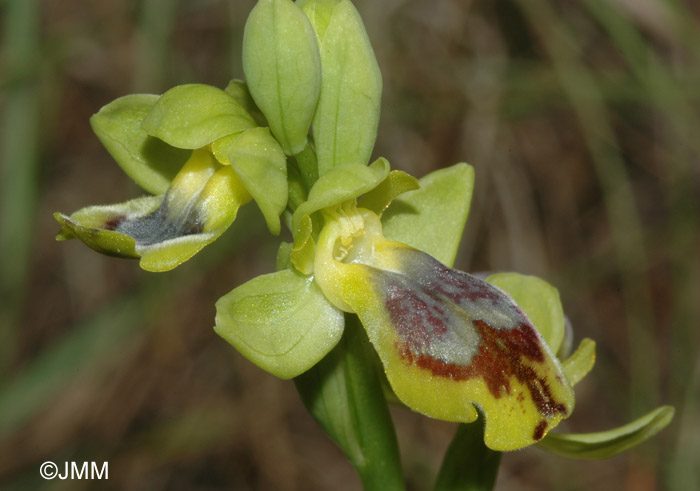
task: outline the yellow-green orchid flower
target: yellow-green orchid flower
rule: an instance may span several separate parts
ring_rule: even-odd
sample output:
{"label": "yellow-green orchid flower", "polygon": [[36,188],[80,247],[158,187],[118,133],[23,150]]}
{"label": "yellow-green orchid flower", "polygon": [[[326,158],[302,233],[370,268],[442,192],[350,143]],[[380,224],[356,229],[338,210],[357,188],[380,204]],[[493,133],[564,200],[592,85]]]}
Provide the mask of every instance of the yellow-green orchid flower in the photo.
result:
{"label": "yellow-green orchid flower", "polygon": [[471,422],[477,418],[476,405],[482,409],[486,417],[485,441],[489,447],[500,450],[520,448],[539,440],[562,419],[570,415],[574,404],[572,390],[559,364],[527,316],[504,292],[486,282],[468,274],[446,267],[427,254],[384,237],[379,217],[369,210],[357,208],[352,200],[332,210],[325,210],[326,221],[319,238],[314,267],[315,278],[326,298],[343,311],[357,313],[382,361],[389,381],[398,398],[408,406],[424,414],[448,421]]}
{"label": "yellow-green orchid flower", "polygon": [[[106,106],[90,120],[94,129],[107,148],[130,177],[147,190],[157,194],[114,205],[85,207],[69,216],[59,213],[54,215],[63,227],[57,238],[61,240],[78,238],[95,250],[110,255],[140,259],[141,268],[151,271],[167,271],[187,260],[222,234],[234,221],[239,207],[254,199],[263,213],[272,232],[280,233],[279,215],[285,208],[287,199],[286,164],[284,153],[267,128],[258,127],[247,110],[245,86],[233,81],[226,91],[200,84],[179,86],[160,96],[134,95],[121,98]],[[183,166],[181,162],[183,154],[189,156]]]}
{"label": "yellow-green orchid flower", "polygon": [[164,195],[140,198],[116,205],[93,206],[82,209],[68,216],[56,212],[55,217],[63,226],[59,239],[78,237],[87,245],[101,253],[130,258],[140,258],[140,266],[147,271],[167,271],[184,262],[221,235],[233,222],[240,206],[253,199],[231,167],[220,164],[209,150],[200,149],[192,152],[191,156],[172,182]]}
{"label": "yellow-green orchid flower", "polygon": [[[428,254],[403,243],[384,238],[380,216],[394,196],[417,187],[414,179],[404,173],[389,172],[388,163],[382,159],[369,166],[342,166],[321,177],[294,215],[295,243],[289,252],[292,268],[256,278],[234,290],[217,303],[217,332],[257,364],[283,378],[295,377],[313,365],[336,344],[344,327],[342,312],[357,313],[381,361],[388,380],[399,399],[410,408],[430,416],[448,421],[471,422],[477,418],[477,406],[484,412],[486,424],[485,441],[493,449],[512,450],[540,441],[558,422],[571,414],[574,404],[573,392],[563,369],[529,318],[507,294],[484,280],[447,267]],[[461,180],[470,191],[473,174],[470,168],[462,164],[443,174],[442,189]],[[466,220],[467,209],[451,212],[457,222]],[[257,321],[255,310],[266,312]],[[314,240],[313,227],[321,228]]]}

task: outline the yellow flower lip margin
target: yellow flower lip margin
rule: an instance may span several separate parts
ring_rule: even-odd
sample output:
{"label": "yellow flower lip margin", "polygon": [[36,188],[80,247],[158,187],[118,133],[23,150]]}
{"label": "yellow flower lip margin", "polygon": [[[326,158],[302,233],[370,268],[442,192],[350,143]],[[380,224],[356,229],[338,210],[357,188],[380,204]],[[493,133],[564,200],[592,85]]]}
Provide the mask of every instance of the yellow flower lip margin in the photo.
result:
{"label": "yellow flower lip margin", "polygon": [[131,258],[140,258],[140,266],[147,271],[161,272],[170,270],[187,260],[222,234],[234,221],[239,207],[252,199],[230,166],[221,166],[207,149],[194,150],[184,167],[177,175],[164,195],[140,198],[116,205],[86,207],[68,216],[58,213],[53,215],[63,227],[56,239],[63,240],[77,237],[94,250],[109,255]]}
{"label": "yellow flower lip margin", "polygon": [[359,209],[365,224],[364,235],[357,234],[349,246],[341,240],[344,228],[337,220],[328,220],[319,237],[314,271],[316,280],[327,298],[340,309],[357,313],[382,361],[391,386],[400,400],[413,409],[429,416],[449,421],[470,422],[477,418],[476,404],[485,413],[485,443],[494,450],[512,450],[533,444],[572,412],[574,403],[573,392],[558,362],[525,314],[506,294],[485,282],[465,273],[448,268],[427,254],[382,237],[379,218],[370,211]]}

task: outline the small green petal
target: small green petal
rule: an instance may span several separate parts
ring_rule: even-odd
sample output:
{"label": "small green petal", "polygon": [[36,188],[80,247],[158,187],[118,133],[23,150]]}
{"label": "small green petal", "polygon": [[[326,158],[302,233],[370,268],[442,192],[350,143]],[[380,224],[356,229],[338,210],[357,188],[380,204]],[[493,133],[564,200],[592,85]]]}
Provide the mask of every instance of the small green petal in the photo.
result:
{"label": "small green petal", "polygon": [[285,209],[288,197],[287,174],[287,167],[286,158],[279,144],[272,136],[267,128],[256,127],[235,135],[231,135],[216,141],[212,145],[212,151],[220,162],[231,165],[235,170],[236,174],[256,202],[266,220],[269,230],[276,235],[280,233],[280,223],[279,216]]}
{"label": "small green petal", "polygon": [[532,276],[523,275],[516,273],[499,273],[487,277],[486,281],[503,290],[512,297],[515,302],[527,315],[549,346],[553,353],[557,353],[564,337],[565,321],[563,309],[557,289],[542,279]]}
{"label": "small green petal", "polygon": [[283,270],[275,273],[259,276],[238,287],[217,301],[216,332],[248,359],[265,370],[283,379],[292,378],[306,371],[324,357],[339,341],[343,331],[344,323],[343,314],[327,301],[313,279],[292,270]]}
{"label": "small green petal", "polygon": [[419,189],[420,185],[416,178],[405,172],[398,170],[392,170],[385,180],[376,187],[370,191],[359,200],[359,206],[363,208],[368,209],[381,217],[382,213],[391,203],[396,197],[406,192]]}
{"label": "small green petal", "polygon": [[322,71],[320,95],[312,126],[318,159],[318,167],[320,176],[337,166],[352,163],[365,164],[369,162],[374,145],[380,113],[382,78],[374,53],[360,17],[350,0],[343,0],[334,7],[320,46],[320,52]]}
{"label": "small green petal", "polygon": [[223,90],[205,84],[189,84],[177,86],[169,90],[160,97],[142,123],[142,129],[150,135],[156,137],[177,148],[192,149],[200,148],[222,137],[256,127],[254,119],[236,100]]}
{"label": "small green petal", "polygon": [[595,342],[589,338],[584,338],[577,349],[572,355],[562,362],[564,372],[570,384],[573,386],[583,379],[588,372],[594,367],[596,355],[595,352]]}
{"label": "small green petal", "polygon": [[345,201],[353,199],[373,189],[386,179],[390,170],[389,162],[385,158],[380,158],[369,166],[357,164],[348,164],[340,166],[321,176],[310,191],[307,200],[298,207],[293,216],[293,231],[298,230],[303,215],[310,215],[318,210],[339,204]]}
{"label": "small green petal", "polygon": [[119,98],[103,107],[89,119],[93,130],[110,154],[129,177],[145,190],[153,194],[161,194],[166,191],[171,181],[189,157],[190,151],[173,147],[156,138],[148,135],[141,127],[142,122],[158,99],[158,95],[134,94]]}
{"label": "small green petal", "polygon": [[655,435],[670,423],[674,415],[675,409],[670,406],[662,406],[634,421],[618,428],[601,432],[581,434],[565,434],[551,433],[538,443],[540,447],[550,452],[567,457],[581,459],[602,459],[611,457],[642,443]]}
{"label": "small green petal", "polygon": [[304,215],[301,220],[299,231],[294,238],[294,244],[290,258],[295,268],[304,274],[309,275],[313,273],[313,266],[315,255],[315,242],[312,233],[313,223],[309,215]]}
{"label": "small green petal", "polygon": [[430,173],[419,180],[420,189],[407,192],[396,198],[382,216],[383,233],[387,238],[404,243],[431,255],[447,266],[453,266],[469,212],[474,182],[474,171],[472,167],[464,163]]}
{"label": "small green petal", "polygon": [[315,36],[309,21],[299,7],[290,0],[259,0],[249,15],[244,31],[242,62],[251,95],[266,118],[272,131],[287,155],[296,155],[304,148],[321,87],[321,61]]}

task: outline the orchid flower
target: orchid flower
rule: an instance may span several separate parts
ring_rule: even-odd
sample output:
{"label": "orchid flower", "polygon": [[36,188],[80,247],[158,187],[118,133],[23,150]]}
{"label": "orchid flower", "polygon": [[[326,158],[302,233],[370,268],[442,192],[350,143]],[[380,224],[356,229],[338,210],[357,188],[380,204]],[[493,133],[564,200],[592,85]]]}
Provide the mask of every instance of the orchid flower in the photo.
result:
{"label": "orchid flower", "polygon": [[[593,434],[557,434],[550,431],[574,412],[574,386],[588,373],[595,361],[595,342],[585,338],[571,356],[563,309],[556,289],[540,278],[506,272],[481,278],[452,268],[469,211],[474,182],[474,168],[461,163],[418,179],[391,167],[384,157],[369,165],[379,120],[382,78],[362,21],[350,0],[258,0],[245,27],[242,61],[247,83],[234,80],[223,90],[200,84],[178,86],[161,95],[132,95],[107,105],[91,119],[94,130],[120,166],[138,184],[153,195],[115,205],[87,207],[70,215],[55,214],[62,227],[58,239],[78,238],[99,252],[138,259],[145,270],[166,271],[184,262],[222,234],[233,222],[240,206],[255,200],[272,234],[279,234],[283,220],[293,241],[279,244],[276,272],[255,277],[222,296],[216,304],[215,331],[253,363],[284,380],[294,378],[301,397],[315,418],[344,450],[369,488],[384,489],[402,481],[398,450],[385,400],[394,399],[423,415],[468,424],[482,417],[484,430],[457,432],[472,439],[466,447],[515,450],[537,443],[549,451],[575,457],[598,458],[612,455],[647,439],[669,423],[674,408],[662,407],[621,428]],[[460,445],[450,446],[439,481],[449,482],[461,464]]]}
{"label": "orchid flower", "polygon": [[[409,407],[424,414],[447,421],[470,422],[477,418],[476,405],[485,413],[487,446],[499,450],[517,449],[541,440],[560,420],[572,414],[574,395],[561,366],[529,318],[505,292],[476,277],[447,267],[428,254],[383,236],[380,215],[390,198],[380,201],[371,192],[389,179],[388,163],[383,159],[368,167],[356,165],[337,168],[321,177],[309,194],[309,200],[296,211],[298,238],[289,258],[299,265],[252,281],[219,300],[216,331],[257,364],[285,378],[300,375],[336,344],[343,327],[341,312],[357,313],[383,364],[384,371],[397,397]],[[274,295],[269,301],[277,303],[273,320],[265,307],[267,328],[261,333],[261,323],[250,323],[253,306],[260,309],[262,295],[247,292],[263,281],[267,286],[276,282],[281,286],[286,278],[294,278],[307,293],[313,291],[314,304],[282,300]],[[322,223],[311,265],[303,251],[311,238],[303,223],[311,224],[310,214],[320,213]],[[453,167],[451,177],[467,182],[473,174],[467,165]],[[282,344],[267,329],[297,332],[299,337]],[[403,173],[404,189],[411,187],[412,179]],[[305,349],[315,337],[315,353]],[[364,201],[370,208],[381,202],[379,209],[362,208]],[[357,195],[367,193],[358,205]]]}
{"label": "orchid flower", "polygon": [[285,155],[267,128],[259,127],[245,107],[245,94],[239,82],[232,82],[226,91],[205,85],[178,86],[161,96],[137,95],[123,97],[106,106],[92,118],[93,127],[109,151],[131,177],[154,195],[134,199],[121,204],[85,207],[69,216],[59,213],[53,215],[63,227],[57,238],[61,240],[78,238],[98,252],[128,258],[140,258],[141,268],[151,271],[167,271],[187,260],[222,234],[234,221],[239,207],[255,199],[264,215],[272,232],[280,233],[279,215],[286,206],[287,192]]}

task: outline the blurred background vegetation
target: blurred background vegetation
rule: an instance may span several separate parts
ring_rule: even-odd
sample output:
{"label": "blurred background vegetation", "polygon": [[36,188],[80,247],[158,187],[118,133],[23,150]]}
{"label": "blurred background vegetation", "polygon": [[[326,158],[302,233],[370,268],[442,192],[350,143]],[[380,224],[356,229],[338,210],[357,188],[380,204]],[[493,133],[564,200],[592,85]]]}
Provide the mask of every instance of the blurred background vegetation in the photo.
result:
{"label": "blurred background vegetation", "polygon": [[[595,371],[577,387],[577,411],[559,428],[572,432],[595,431],[622,424],[662,403],[676,405],[677,415],[666,431],[637,449],[607,461],[575,462],[531,448],[504,456],[497,489],[609,490],[700,489],[700,367],[698,354],[700,325],[700,10],[694,2],[675,0],[471,0],[354,0],[367,25],[384,77],[383,115],[375,154],[418,176],[462,160],[476,166],[476,193],[457,266],[468,271],[512,270],[541,276],[558,287],[577,339],[593,337],[599,345]],[[132,92],[161,93],[177,83],[201,82],[224,87],[230,78],[242,78],[240,51],[243,25],[254,0],[0,0],[0,158],[0,489],[166,489],[355,490],[360,484],[349,464],[305,412],[292,386],[253,367],[213,332],[214,301],[238,284],[274,268],[276,245],[253,206],[247,207],[225,236],[178,270],[158,275],[141,272],[136,263],[97,255],[77,241],[56,244],[53,211],[71,212],[88,204],[120,202],[142,193],[111,160],[89,128],[88,118],[111,100]],[[394,411],[409,489],[428,489],[455,427],[402,410]],[[41,481],[38,465],[45,461],[109,461],[109,482]]]}

